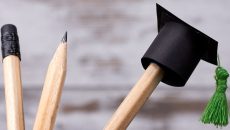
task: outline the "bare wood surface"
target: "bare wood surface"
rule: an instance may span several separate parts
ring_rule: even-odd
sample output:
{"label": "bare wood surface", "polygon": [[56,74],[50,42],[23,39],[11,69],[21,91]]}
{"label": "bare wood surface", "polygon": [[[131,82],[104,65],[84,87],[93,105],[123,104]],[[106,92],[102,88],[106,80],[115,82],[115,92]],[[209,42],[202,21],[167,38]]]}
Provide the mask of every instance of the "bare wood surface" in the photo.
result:
{"label": "bare wood surface", "polygon": [[161,80],[163,76],[163,72],[159,66],[155,64],[150,64],[140,79],[133,88],[128,95],[121,104],[117,110],[114,114],[111,119],[105,127],[104,130],[125,130],[143,105],[157,86],[158,84]]}
{"label": "bare wood surface", "polygon": [[20,61],[18,57],[16,56],[11,55],[6,57],[3,60],[3,71],[4,77],[5,97],[6,103],[7,129],[10,130],[24,130],[24,119],[23,106],[22,87],[21,78]]}
{"label": "bare wood surface", "polygon": [[65,43],[61,43],[57,49],[52,60],[51,61],[49,65],[42,93],[39,106],[37,113],[33,130],[52,130],[54,126],[57,112],[61,96],[62,90],[64,84],[66,73],[66,68],[67,48],[67,44]]}

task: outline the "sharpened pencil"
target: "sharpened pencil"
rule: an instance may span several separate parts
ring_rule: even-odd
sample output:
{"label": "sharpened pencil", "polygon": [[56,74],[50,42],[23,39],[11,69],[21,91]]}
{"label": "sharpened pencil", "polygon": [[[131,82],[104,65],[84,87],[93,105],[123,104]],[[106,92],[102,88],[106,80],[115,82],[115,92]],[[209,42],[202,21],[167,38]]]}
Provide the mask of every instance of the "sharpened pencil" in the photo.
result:
{"label": "sharpened pencil", "polygon": [[64,83],[66,75],[67,59],[67,32],[66,32],[61,41],[49,65],[45,81],[43,88],[39,106],[38,109],[34,125],[33,130],[53,130],[55,123],[56,116],[59,104],[61,97],[62,90]]}

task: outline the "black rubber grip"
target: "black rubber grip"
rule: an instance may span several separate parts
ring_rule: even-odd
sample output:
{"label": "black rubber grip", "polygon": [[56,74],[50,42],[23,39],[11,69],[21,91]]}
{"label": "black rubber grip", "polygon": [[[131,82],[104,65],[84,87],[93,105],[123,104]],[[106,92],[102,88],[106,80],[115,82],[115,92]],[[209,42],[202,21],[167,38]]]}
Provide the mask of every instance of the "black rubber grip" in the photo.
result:
{"label": "black rubber grip", "polygon": [[8,56],[10,55],[14,55],[18,57],[19,57],[20,61],[21,59],[20,48],[19,43],[19,39],[17,34],[17,30],[16,26],[15,26],[11,24],[7,24],[3,26],[2,25],[1,32],[1,37],[2,47],[1,45],[2,55],[3,59]]}

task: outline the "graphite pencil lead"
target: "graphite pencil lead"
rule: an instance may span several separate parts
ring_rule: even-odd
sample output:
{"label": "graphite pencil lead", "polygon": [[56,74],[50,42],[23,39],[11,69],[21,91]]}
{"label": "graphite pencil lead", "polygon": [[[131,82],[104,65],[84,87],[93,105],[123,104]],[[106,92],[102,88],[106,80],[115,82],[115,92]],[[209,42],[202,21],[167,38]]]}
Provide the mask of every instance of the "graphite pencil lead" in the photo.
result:
{"label": "graphite pencil lead", "polygon": [[61,41],[63,42],[61,43],[67,43],[67,31],[66,31]]}

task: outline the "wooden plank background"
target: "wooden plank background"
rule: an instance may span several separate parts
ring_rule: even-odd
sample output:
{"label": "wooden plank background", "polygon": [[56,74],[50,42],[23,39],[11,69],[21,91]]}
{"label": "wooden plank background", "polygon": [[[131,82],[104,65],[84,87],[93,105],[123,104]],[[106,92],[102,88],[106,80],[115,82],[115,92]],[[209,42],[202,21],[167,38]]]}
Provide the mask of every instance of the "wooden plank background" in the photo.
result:
{"label": "wooden plank background", "polygon": [[[144,70],[141,65],[140,59],[157,34],[157,24],[155,4],[157,2],[190,24],[219,41],[220,44],[219,49],[223,66],[230,70],[229,48],[230,18],[230,1],[226,0],[221,1],[215,0],[195,0],[191,1],[177,0],[166,0],[162,1],[158,0],[88,0],[9,0],[7,1],[0,1],[0,25],[8,23],[12,23],[17,26],[19,35],[22,55],[22,74],[24,93],[24,102],[26,125],[26,129],[32,129],[46,71],[49,62],[61,38],[66,30],[68,31],[69,50],[68,51],[68,72],[55,130],[101,130],[114,111],[131,88],[138,79]],[[215,83],[213,78],[215,66],[206,63],[201,61],[199,65],[184,88],[175,88],[161,83],[145,106],[132,123],[128,130],[172,130],[176,129],[197,130],[206,129],[213,130],[217,128],[213,126],[205,126],[199,122],[200,115],[207,101],[213,92]],[[1,77],[0,82],[1,86],[0,93],[0,130],[6,130],[5,109],[3,81]],[[0,73],[2,73],[2,64],[0,64]],[[228,127],[222,129],[230,129]]]}

